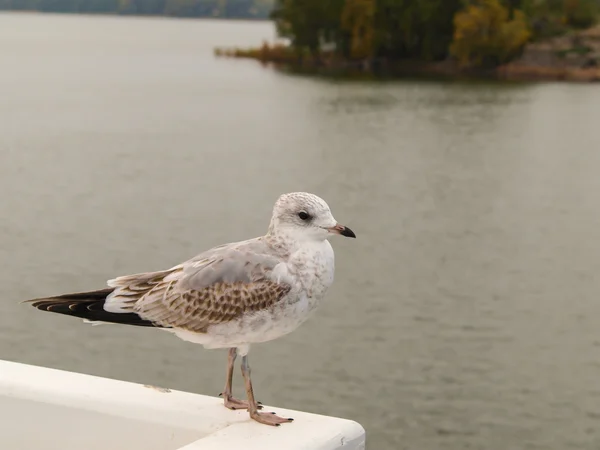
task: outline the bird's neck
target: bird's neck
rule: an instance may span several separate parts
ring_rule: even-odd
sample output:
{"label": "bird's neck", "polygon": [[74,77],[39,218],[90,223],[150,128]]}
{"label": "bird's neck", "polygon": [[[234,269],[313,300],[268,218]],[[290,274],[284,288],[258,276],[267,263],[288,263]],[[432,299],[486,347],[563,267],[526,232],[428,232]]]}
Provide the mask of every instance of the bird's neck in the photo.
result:
{"label": "bird's neck", "polygon": [[287,258],[299,250],[309,247],[322,245],[321,241],[303,239],[301,236],[297,236],[293,228],[283,227],[278,227],[276,229],[271,227],[264,239],[271,248],[280,256]]}

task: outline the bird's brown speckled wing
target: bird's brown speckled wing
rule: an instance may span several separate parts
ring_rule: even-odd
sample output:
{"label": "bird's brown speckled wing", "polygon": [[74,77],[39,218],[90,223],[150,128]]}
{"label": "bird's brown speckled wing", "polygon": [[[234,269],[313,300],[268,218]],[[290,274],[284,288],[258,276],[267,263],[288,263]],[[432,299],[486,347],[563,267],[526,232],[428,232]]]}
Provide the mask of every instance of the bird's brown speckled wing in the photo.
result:
{"label": "bird's brown speckled wing", "polygon": [[105,309],[110,311],[133,312],[158,326],[180,328],[195,332],[203,332],[211,325],[232,321],[246,314],[268,309],[274,306],[290,292],[291,286],[284,282],[273,281],[268,275],[280,261],[260,239],[215,248],[187,262],[166,271],[120,277],[108,283],[116,289],[111,299],[106,302]]}

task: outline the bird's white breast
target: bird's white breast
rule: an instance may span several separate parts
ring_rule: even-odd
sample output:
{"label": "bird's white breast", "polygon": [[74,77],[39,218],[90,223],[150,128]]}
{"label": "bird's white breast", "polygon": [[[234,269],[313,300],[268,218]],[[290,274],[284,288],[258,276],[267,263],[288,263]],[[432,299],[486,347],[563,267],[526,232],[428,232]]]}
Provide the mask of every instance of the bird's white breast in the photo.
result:
{"label": "bird's white breast", "polygon": [[307,244],[290,256],[288,264],[291,268],[291,272],[295,274],[301,288],[306,294],[311,304],[315,307],[322,298],[327,290],[333,282],[334,274],[334,252],[329,242],[326,240]]}

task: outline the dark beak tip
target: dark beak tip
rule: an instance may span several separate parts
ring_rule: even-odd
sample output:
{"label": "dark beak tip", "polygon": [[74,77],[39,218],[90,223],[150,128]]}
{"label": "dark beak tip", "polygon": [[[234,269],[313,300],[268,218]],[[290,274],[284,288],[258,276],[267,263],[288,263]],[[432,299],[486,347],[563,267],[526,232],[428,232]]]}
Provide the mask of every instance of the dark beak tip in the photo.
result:
{"label": "dark beak tip", "polygon": [[344,227],[343,231],[341,233],[342,236],[353,238],[356,238],[356,236],[354,232],[349,228],[348,227]]}

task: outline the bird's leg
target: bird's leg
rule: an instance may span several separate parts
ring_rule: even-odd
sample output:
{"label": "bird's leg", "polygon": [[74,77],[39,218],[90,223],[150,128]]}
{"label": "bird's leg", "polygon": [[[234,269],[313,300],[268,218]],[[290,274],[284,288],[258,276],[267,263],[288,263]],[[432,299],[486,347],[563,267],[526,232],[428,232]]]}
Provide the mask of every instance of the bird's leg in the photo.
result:
{"label": "bird's leg", "polygon": [[[232,395],[232,387],[233,375],[235,360],[237,356],[237,350],[235,347],[229,349],[228,358],[228,362],[226,379],[226,383],[224,391],[220,395],[224,396],[224,403],[225,407],[233,410],[242,409],[248,409],[248,402],[244,400],[235,399]],[[262,405],[258,404],[256,408],[261,409]]]}
{"label": "bird's leg", "polygon": [[266,412],[264,413],[258,412],[258,406],[254,396],[250,373],[250,369],[247,355],[243,355],[242,360],[241,369],[245,384],[249,406],[248,409],[250,416],[253,420],[266,425],[278,426],[282,423],[288,423],[294,420],[291,418],[283,418],[278,416],[273,412]]}

